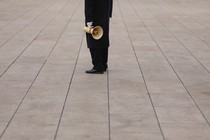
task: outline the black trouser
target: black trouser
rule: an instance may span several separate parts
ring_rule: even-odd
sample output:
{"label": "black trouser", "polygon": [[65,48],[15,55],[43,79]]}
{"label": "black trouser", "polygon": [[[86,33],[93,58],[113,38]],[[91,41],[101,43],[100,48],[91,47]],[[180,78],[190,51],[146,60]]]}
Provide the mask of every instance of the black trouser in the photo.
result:
{"label": "black trouser", "polygon": [[94,66],[93,68],[97,70],[106,70],[108,66],[107,67],[108,55],[108,47],[106,48],[90,48],[91,57],[92,59],[92,63]]}

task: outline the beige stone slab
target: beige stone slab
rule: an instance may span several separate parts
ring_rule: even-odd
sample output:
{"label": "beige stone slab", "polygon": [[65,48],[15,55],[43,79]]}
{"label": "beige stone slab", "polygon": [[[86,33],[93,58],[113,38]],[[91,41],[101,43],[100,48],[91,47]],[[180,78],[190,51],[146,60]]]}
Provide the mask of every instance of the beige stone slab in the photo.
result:
{"label": "beige stone slab", "polygon": [[199,105],[200,109],[201,107],[202,112],[208,121],[210,118],[210,106],[209,105],[207,106],[203,106]]}
{"label": "beige stone slab", "polygon": [[60,128],[60,130],[57,136],[57,139],[63,140],[68,139],[72,139],[81,140],[85,139],[90,140],[96,140],[100,139],[103,140],[107,140],[109,139],[108,134],[108,124],[106,123],[89,123],[85,122],[87,123],[73,123],[69,126],[70,125],[64,126],[62,125]]}
{"label": "beige stone slab", "polygon": [[16,130],[12,130],[7,134],[9,135],[4,135],[2,138],[2,139],[7,140],[15,139],[18,140],[26,140],[30,139],[31,140],[46,139],[53,139],[54,137],[54,132],[49,132],[46,134],[47,133],[33,132],[17,132]]}
{"label": "beige stone slab", "polygon": [[[37,71],[39,71],[39,70],[42,65],[42,63],[36,64],[30,64],[28,63],[27,67],[26,64],[22,64],[20,61],[18,65],[18,63],[12,67],[4,74],[2,78],[6,81],[6,80],[9,81],[17,81],[22,82],[26,81],[28,82],[32,81],[31,77],[36,77]],[[24,69],[26,68],[28,67],[28,69]]]}
{"label": "beige stone slab", "polygon": [[[35,114],[29,112],[28,114],[22,113],[17,113],[14,118],[7,131],[7,133],[8,133],[13,130],[15,130],[21,132],[34,132],[32,131],[38,132],[42,132],[43,134],[43,131],[50,132],[51,132],[55,131],[57,124],[57,122],[59,118],[60,113],[55,113],[37,114],[39,113]],[[5,135],[7,135],[6,133]]]}
{"label": "beige stone slab", "polygon": [[6,105],[11,104],[19,100],[21,97],[17,96],[14,95],[16,94],[8,93],[1,93],[0,96],[0,103],[1,105],[8,104]]}
{"label": "beige stone slab", "polygon": [[154,46],[157,44],[151,39],[149,39],[145,37],[136,37],[140,35],[131,35],[131,36],[133,40],[132,39],[132,44],[135,46],[139,45],[144,46]]}
{"label": "beige stone slab", "polygon": [[128,139],[133,140],[137,140],[141,139],[146,140],[163,140],[163,138],[161,134],[157,133],[140,133],[136,134],[130,133],[118,133],[116,134],[111,134],[111,138],[114,140],[126,140]]}
{"label": "beige stone slab", "polygon": [[181,83],[173,82],[158,82],[160,81],[152,82],[148,81],[147,83],[149,91],[152,93],[169,93],[167,94],[172,93],[170,94],[178,93],[182,93],[187,92],[183,89],[183,85],[179,84]]}
{"label": "beige stone slab", "polygon": [[148,97],[144,99],[139,98],[133,99],[121,99],[123,98],[116,99],[112,99],[111,97],[110,106],[110,112],[115,113],[133,113],[144,112],[148,110],[152,112],[153,110],[151,106],[150,107],[151,103],[150,100]]}
{"label": "beige stone slab", "polygon": [[209,130],[209,126],[205,124],[162,124],[162,129],[166,139],[171,140],[175,140],[179,139],[186,140],[208,140],[210,136]]}
{"label": "beige stone slab", "polygon": [[145,74],[145,78],[147,81],[154,82],[178,82],[178,78],[175,76],[173,72],[168,72],[161,69],[163,68],[159,68],[162,70],[158,70],[154,72],[149,72],[145,71],[144,74]]}
{"label": "beige stone slab", "polygon": [[63,107],[64,98],[63,100],[56,98],[58,99],[42,99],[38,98],[34,99],[30,99],[26,98],[20,109],[17,111],[20,112],[37,114],[54,113],[60,113],[61,111],[62,105]]}
{"label": "beige stone slab", "polygon": [[108,115],[107,110],[108,112],[108,107],[104,105],[90,105],[86,104],[82,106],[80,105],[72,105],[70,109],[71,110],[65,109],[64,115],[67,117],[63,117],[62,122],[63,125],[69,125],[70,128],[72,123],[76,123],[80,124],[88,122],[89,123],[107,123],[108,121]]}
{"label": "beige stone slab", "polygon": [[151,109],[149,109],[145,107],[146,108],[142,108],[139,112],[110,112],[113,119],[113,122],[117,122],[120,121],[120,122],[124,120],[126,124],[127,124],[131,126],[133,125],[129,124],[130,121],[132,124],[132,121],[138,122],[142,124],[142,126],[145,125],[150,124],[154,124],[152,125],[157,126],[158,123],[155,117],[156,117],[152,112],[151,114]]}
{"label": "beige stone slab", "polygon": [[185,92],[181,93],[179,93],[175,91],[173,90],[175,89],[171,89],[171,91],[166,92],[152,93],[151,94],[153,102],[156,107],[163,106],[168,107],[177,106],[175,107],[181,106],[179,107],[184,106],[182,107],[189,106],[195,106],[195,104],[192,100],[190,96]]}
{"label": "beige stone slab", "polygon": [[0,115],[0,122],[3,122],[7,124],[11,117],[14,113],[15,112],[11,112],[16,109],[18,105],[16,102],[16,104],[14,103],[10,104],[1,104],[0,108],[2,113]]}
{"label": "beige stone slab", "polygon": [[0,122],[0,133],[2,133],[6,127],[7,123],[3,122]]}
{"label": "beige stone slab", "polygon": [[61,135],[57,136],[57,139],[60,140],[70,140],[68,139],[82,140],[86,139],[87,140],[100,140],[98,139],[103,140],[107,140],[110,138],[107,136],[101,136],[93,135],[91,136],[87,134],[88,135],[81,135],[83,136],[79,135]]}
{"label": "beige stone slab", "polygon": [[137,79],[126,79],[127,76],[129,77],[129,74],[123,78],[122,79],[122,75],[121,78],[114,78],[114,76],[112,76],[112,74],[114,75],[115,72],[114,72],[110,70],[110,72],[112,72],[111,77],[110,75],[110,80],[111,98],[114,99],[119,99],[136,99],[136,98],[141,100],[141,98],[146,99],[147,95],[145,87],[146,86],[142,83],[140,82],[143,82]]}
{"label": "beige stone slab", "polygon": [[206,122],[204,118],[200,112],[196,107],[156,107],[157,115],[161,124],[168,123],[201,123],[205,124]]}
{"label": "beige stone slab", "polygon": [[209,82],[208,78],[210,77],[203,77],[203,78],[202,80],[200,76],[197,80],[196,82],[196,79],[192,80],[193,79],[188,79],[186,82],[188,83],[187,87],[188,89],[192,94],[194,96],[197,98],[208,98],[209,100]]}
{"label": "beige stone slab", "polygon": [[[155,49],[159,49],[155,46],[151,46],[146,49],[145,48],[147,47],[137,46],[136,46],[134,47],[137,55],[139,59],[139,63],[140,61],[141,65],[145,65],[147,66],[146,68],[142,67],[143,68],[146,70],[151,70],[149,71],[153,70],[152,67],[153,67],[160,71],[162,67],[162,71],[170,71],[170,67],[168,65],[167,61],[164,60],[164,56],[157,50]],[[153,62],[152,64],[149,62]],[[155,69],[154,70],[155,72]]]}
{"label": "beige stone slab", "polygon": [[[195,84],[191,86],[190,87],[189,91],[190,91],[192,95],[195,99],[197,101],[201,103],[202,99],[203,100],[209,100],[210,99],[210,95],[209,93],[208,86],[206,86],[210,84],[208,83],[206,83],[202,85],[198,84]],[[204,101],[204,105],[206,102]]]}
{"label": "beige stone slab", "polygon": [[44,116],[39,114],[33,115],[35,114],[25,114],[19,113],[17,114],[16,114],[13,121],[9,126],[3,136],[2,139],[15,139],[13,138],[20,140],[25,139],[29,139],[31,136],[31,139],[41,139],[39,138],[49,139],[53,137],[54,136],[54,132],[52,131],[55,131],[57,125],[55,120],[58,118],[59,114],[45,114]]}
{"label": "beige stone slab", "polygon": [[114,134],[123,133],[135,134],[144,133],[160,133],[160,130],[154,117],[155,116],[153,116],[146,114],[132,113],[134,114],[125,113],[127,114],[123,113],[124,114],[118,113],[120,114],[111,114],[111,132],[114,136]]}
{"label": "beige stone slab", "polygon": [[199,95],[197,96],[194,97],[196,97],[196,101],[198,105],[198,106],[209,107],[210,107],[210,99],[205,97],[203,97],[199,98],[198,96],[201,96]]}
{"label": "beige stone slab", "polygon": [[[87,89],[82,89],[78,91],[78,88],[77,90],[75,89],[73,90],[72,88],[72,93],[75,93],[70,95],[71,97],[71,102],[78,103],[76,102],[80,103],[84,103],[85,102],[91,104],[93,101],[93,104],[99,104],[97,105],[106,104],[107,94],[107,92],[101,89],[102,90],[97,91],[93,90],[91,91],[87,91]],[[81,86],[80,87],[81,89]],[[79,94],[76,94],[77,93]]]}
{"label": "beige stone slab", "polygon": [[67,88],[68,84],[67,83],[63,85],[49,84],[49,82],[47,83],[36,83],[31,89],[28,93],[28,95],[31,95],[27,97],[29,101],[30,100],[44,99],[48,100],[49,99],[53,100],[51,99],[56,99],[60,100],[64,98],[66,91],[67,93]]}
{"label": "beige stone slab", "polygon": [[15,110],[16,110],[16,109],[19,104],[20,99],[21,101],[21,96],[17,96],[17,93],[16,95],[14,94],[9,94],[11,95],[5,94],[0,94],[0,111],[1,109],[0,118],[0,122],[2,121],[6,122],[5,123],[9,121],[10,117],[12,116],[14,112],[11,111]]}
{"label": "beige stone slab", "polygon": [[16,81],[12,80],[0,79],[0,87],[1,91],[0,94],[8,94],[13,96],[17,96],[21,94],[22,93],[26,92],[26,86],[27,88],[30,84],[30,82],[28,81]]}

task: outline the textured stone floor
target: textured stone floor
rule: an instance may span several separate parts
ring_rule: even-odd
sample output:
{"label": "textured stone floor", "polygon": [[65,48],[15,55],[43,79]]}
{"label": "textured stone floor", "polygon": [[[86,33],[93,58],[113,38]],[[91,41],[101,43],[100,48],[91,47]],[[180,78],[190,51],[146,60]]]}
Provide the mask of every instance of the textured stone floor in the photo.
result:
{"label": "textured stone floor", "polygon": [[83,4],[85,0],[0,0],[0,140],[210,140],[210,10],[210,0],[114,0],[114,11],[110,29],[111,46],[109,50],[109,71],[102,75],[88,75],[83,72],[92,67],[89,52],[86,46],[84,34],[82,30],[84,23]]}

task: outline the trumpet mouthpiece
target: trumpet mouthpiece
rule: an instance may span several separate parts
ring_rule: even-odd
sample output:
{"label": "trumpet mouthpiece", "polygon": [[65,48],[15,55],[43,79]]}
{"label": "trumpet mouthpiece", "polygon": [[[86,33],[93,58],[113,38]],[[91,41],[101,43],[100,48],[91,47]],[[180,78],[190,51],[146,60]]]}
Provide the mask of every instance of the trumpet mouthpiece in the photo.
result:
{"label": "trumpet mouthpiece", "polygon": [[91,29],[93,28],[86,26],[82,29],[87,33],[91,33]]}

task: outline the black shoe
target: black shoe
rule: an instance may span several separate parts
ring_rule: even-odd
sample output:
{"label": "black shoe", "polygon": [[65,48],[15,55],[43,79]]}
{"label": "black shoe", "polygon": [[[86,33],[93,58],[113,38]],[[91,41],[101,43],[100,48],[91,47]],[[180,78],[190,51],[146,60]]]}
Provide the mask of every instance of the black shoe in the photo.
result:
{"label": "black shoe", "polygon": [[91,74],[103,74],[105,72],[102,70],[90,69],[92,70],[87,70],[86,73]]}
{"label": "black shoe", "polygon": [[108,71],[107,70],[107,68],[103,69],[104,72]]}
{"label": "black shoe", "polygon": [[106,72],[108,68],[108,66],[106,64],[103,69],[104,72]]}

